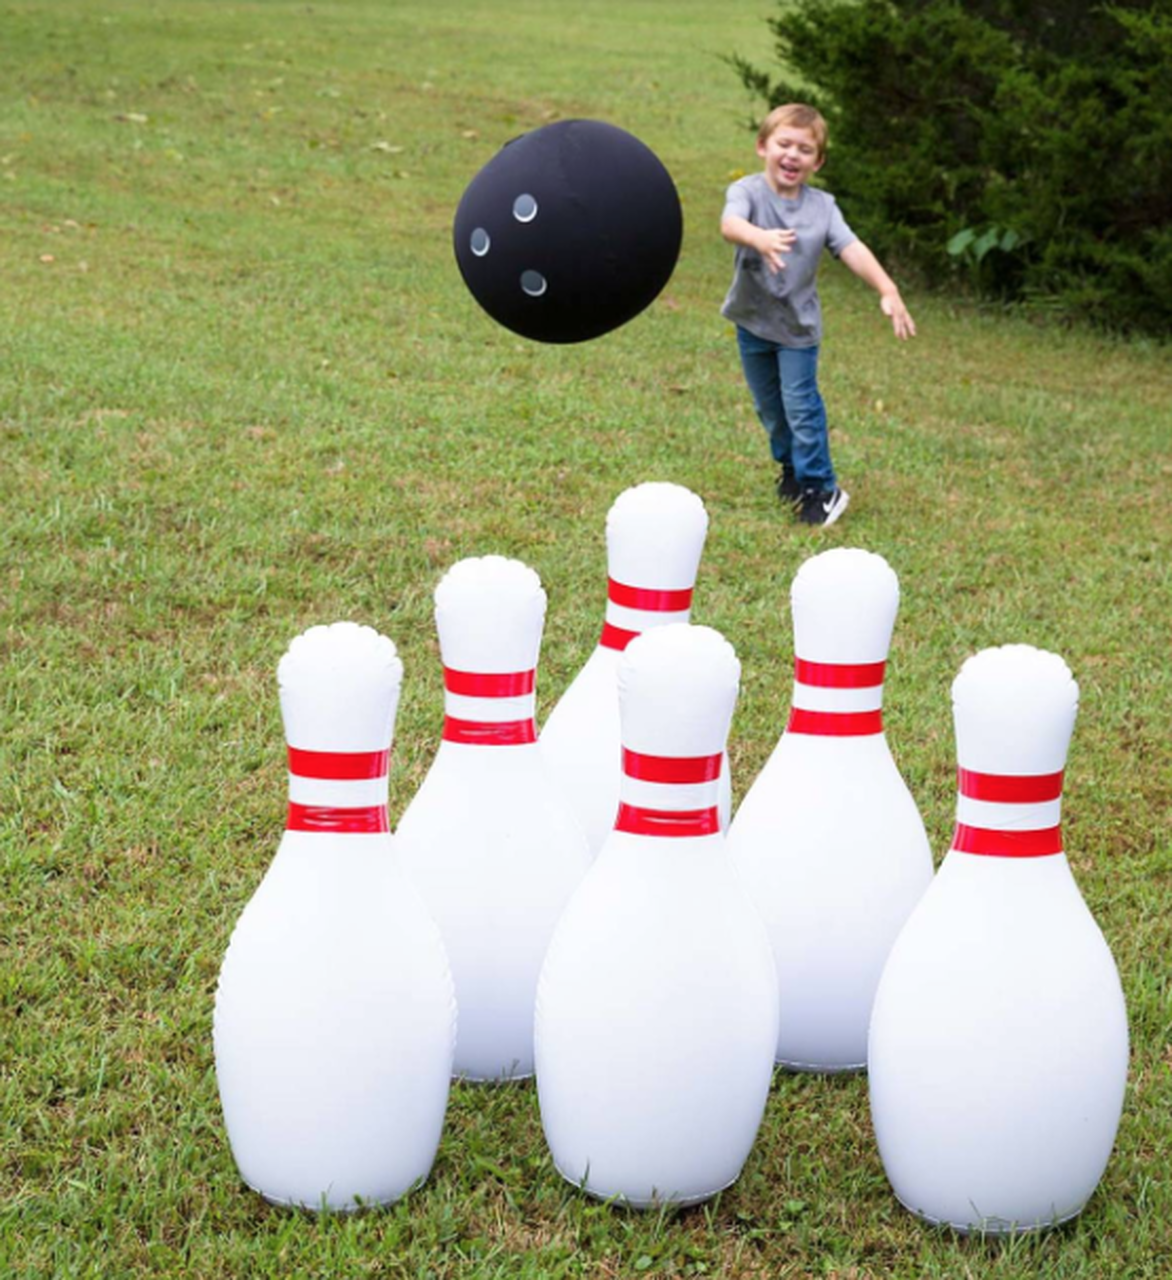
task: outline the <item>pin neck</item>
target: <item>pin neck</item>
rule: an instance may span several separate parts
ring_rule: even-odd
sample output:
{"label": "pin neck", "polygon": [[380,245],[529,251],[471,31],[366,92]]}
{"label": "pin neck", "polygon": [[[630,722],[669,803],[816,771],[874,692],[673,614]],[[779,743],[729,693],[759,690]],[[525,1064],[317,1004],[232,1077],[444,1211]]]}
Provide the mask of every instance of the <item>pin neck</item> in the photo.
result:
{"label": "pin neck", "polygon": [[995,775],[958,767],[958,792],[960,796],[976,800],[1000,803],[1023,804],[1045,803],[1061,799],[1064,779],[1064,770],[1041,775]]}
{"label": "pin neck", "polygon": [[692,837],[716,835],[720,830],[717,803],[717,785],[722,765],[722,754],[686,757],[639,753],[624,747],[622,754],[622,772],[620,786],[620,803],[616,821],[616,830],[636,835],[658,837]]}
{"label": "pin neck", "polygon": [[352,808],[306,805],[289,802],[286,830],[292,831],[337,834],[364,834],[385,833],[390,831],[388,813],[385,805]]}
{"label": "pin neck", "polygon": [[959,823],[955,827],[951,847],[959,852],[977,855],[1009,858],[1050,856],[1064,852],[1060,826],[1033,831],[1019,831],[978,828]]}
{"label": "pin neck", "polygon": [[679,612],[690,609],[692,602],[693,588],[673,589],[662,589],[637,587],[621,583],[608,576],[608,600],[620,606],[654,612]]}
{"label": "pin neck", "polygon": [[631,586],[608,576],[608,595],[606,617],[599,642],[602,647],[618,651],[624,650],[635,637],[651,627],[669,622],[688,622],[694,588],[664,589]]}
{"label": "pin neck", "polygon": [[1060,823],[1063,771],[1032,775],[1009,775],[991,774],[960,767],[958,771],[957,821],[951,847],[960,853],[1007,858],[1052,856],[1064,852]]}
{"label": "pin neck", "polygon": [[608,622],[604,623],[599,643],[601,647],[621,652],[641,633],[637,631],[623,629],[614,626]]}
{"label": "pin neck", "polygon": [[828,737],[853,737],[879,735],[883,732],[881,710],[862,712],[845,712],[813,711],[793,706],[786,728],[788,733]]}
{"label": "pin neck", "polygon": [[886,660],[869,663],[839,663],[815,662],[795,657],[795,680],[803,685],[825,688],[873,688],[882,686],[885,678]]}
{"label": "pin neck", "polygon": [[675,811],[650,809],[620,803],[614,829],[630,834],[655,837],[698,837],[716,835],[720,830],[717,806],[712,806],[699,810]]}
{"label": "pin neck", "polygon": [[886,660],[867,663],[838,663],[816,662],[795,656],[793,705],[786,729],[787,733],[826,737],[855,737],[879,735],[883,732],[881,707]]}
{"label": "pin neck", "polygon": [[537,741],[535,718],[535,668],[511,672],[468,672],[444,666],[445,701],[443,741],[478,746],[511,746],[531,744]]}
{"label": "pin neck", "polygon": [[336,781],[352,781],[380,778],[387,776],[390,760],[390,749],[370,752],[331,752],[306,750],[288,746],[288,764],[290,774],[300,777]]}
{"label": "pin neck", "polygon": [[391,748],[358,752],[322,751],[300,748],[289,745],[288,757],[290,795],[286,830],[334,834],[370,834],[390,831],[387,809],[387,778]]}

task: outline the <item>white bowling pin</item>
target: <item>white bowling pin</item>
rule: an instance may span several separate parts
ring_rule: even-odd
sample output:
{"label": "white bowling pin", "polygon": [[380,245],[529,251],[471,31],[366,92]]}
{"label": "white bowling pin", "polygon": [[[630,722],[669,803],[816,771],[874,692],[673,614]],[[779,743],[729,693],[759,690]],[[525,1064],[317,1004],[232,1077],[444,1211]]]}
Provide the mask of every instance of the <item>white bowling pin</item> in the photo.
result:
{"label": "white bowling pin", "polygon": [[803,563],[791,588],[796,659],[791,715],[781,739],[739,807],[729,831],[729,852],[765,922],[777,962],[780,1004],[777,1060],[790,1069],[830,1072],[865,1068],[868,1019],[882,967],[899,930],[932,878],[932,854],[918,810],[891,756],[881,721],[885,667],[899,599],[897,576],[881,556],[857,549],[831,549]]}
{"label": "white bowling pin", "polygon": [[[649,481],[622,492],[612,505],[607,518],[608,596],[600,642],[549,714],[541,732],[543,750],[555,778],[586,831],[593,856],[613,829],[619,799],[621,744],[616,672],[624,650],[634,637],[654,627],[689,621],[695,582],[708,527],[708,516],[700,497],[680,485]],[[723,827],[727,827],[731,792],[727,758],[723,762],[718,799]]]}
{"label": "white bowling pin", "polygon": [[1077,710],[1078,688],[1062,658],[1023,644],[984,651],[966,661],[953,685],[959,788],[956,831],[938,875],[910,918],[891,953],[877,993],[870,1035],[870,1102],[881,1156],[898,1199],[918,1216],[962,1230],[1002,1233],[1047,1227],[1076,1215],[1092,1194],[1107,1164],[1121,1115],[1128,1061],[1126,1010],[1114,960],[1072,877],[1059,828],[1063,772]]}
{"label": "white bowling pin", "polygon": [[452,967],[460,1013],[454,1073],[470,1080],[490,1081],[528,1076],[533,1071],[533,1011],[538,973],[553,927],[590,861],[585,836],[544,767],[535,729],[535,676],[547,599],[537,574],[519,561],[490,556],[459,561],[443,578],[435,591],[435,615],[444,667],[445,715],[442,742],[422,785],[401,818],[398,833],[403,858],[440,927]]}
{"label": "white bowling pin", "polygon": [[541,975],[536,1020],[537,1080],[543,1128],[556,1166],[565,1178],[601,1198],[618,1197],[634,1206],[702,1201],[735,1181],[760,1126],[771,1080],[777,1013],[776,976],[765,931],[727,857],[717,815],[717,778],[739,680],[739,664],[730,645],[713,629],[677,625],[649,631],[627,648],[617,677],[623,728],[623,774],[617,822],[558,925]]}
{"label": "white bowling pin", "polygon": [[392,641],[352,622],[315,627],[293,641],[277,668],[289,757],[289,821],[273,862],[236,925],[224,960],[215,999],[214,1044],[217,1078],[230,1145],[244,1181],[271,1201],[317,1208],[345,1209],[392,1202],[428,1176],[440,1138],[449,1089],[456,1014],[451,976],[437,928],[398,860],[387,822],[387,768],[403,669]]}

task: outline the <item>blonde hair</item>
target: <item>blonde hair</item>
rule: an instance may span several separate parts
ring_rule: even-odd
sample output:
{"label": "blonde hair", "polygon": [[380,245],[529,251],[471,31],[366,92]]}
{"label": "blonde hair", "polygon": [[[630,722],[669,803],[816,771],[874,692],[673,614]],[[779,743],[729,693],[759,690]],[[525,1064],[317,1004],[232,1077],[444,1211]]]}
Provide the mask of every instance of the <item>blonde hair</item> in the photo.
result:
{"label": "blonde hair", "polygon": [[826,121],[819,111],[805,104],[792,103],[776,107],[762,120],[758,133],[758,143],[763,146],[775,130],[783,126],[808,130],[813,135],[818,151],[818,160],[824,159],[826,150],[828,131]]}

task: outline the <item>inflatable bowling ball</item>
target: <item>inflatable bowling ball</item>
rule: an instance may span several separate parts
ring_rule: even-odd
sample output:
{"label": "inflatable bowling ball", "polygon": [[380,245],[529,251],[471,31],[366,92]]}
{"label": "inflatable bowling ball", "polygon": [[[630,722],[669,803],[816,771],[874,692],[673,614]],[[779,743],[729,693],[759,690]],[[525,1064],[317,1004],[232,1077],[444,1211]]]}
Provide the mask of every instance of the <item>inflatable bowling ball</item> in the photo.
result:
{"label": "inflatable bowling ball", "polygon": [[590,120],[567,120],[545,126],[509,142],[471,181],[458,206],[454,226],[454,248],[460,271],[474,298],[494,320],[524,337],[547,343],[575,343],[598,337],[633,318],[654,300],[672,275],[682,240],[682,213],[673,180],[655,154],[634,136],[612,125]]}

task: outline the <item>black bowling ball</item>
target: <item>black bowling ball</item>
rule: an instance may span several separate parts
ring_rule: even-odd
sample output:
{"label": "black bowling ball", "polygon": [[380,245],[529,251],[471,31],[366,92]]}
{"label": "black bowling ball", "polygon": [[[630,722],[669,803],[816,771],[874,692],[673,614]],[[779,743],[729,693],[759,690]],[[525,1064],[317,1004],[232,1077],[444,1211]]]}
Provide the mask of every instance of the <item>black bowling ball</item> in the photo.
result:
{"label": "black bowling ball", "polygon": [[575,343],[598,337],[632,319],[655,299],[672,275],[682,241],[682,213],[674,182],[656,155],[636,137],[612,125],[592,120],[567,120],[545,126],[509,142],[471,181],[456,210],[453,245],[461,274],[475,299],[494,320],[524,337],[548,343]]}

